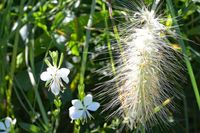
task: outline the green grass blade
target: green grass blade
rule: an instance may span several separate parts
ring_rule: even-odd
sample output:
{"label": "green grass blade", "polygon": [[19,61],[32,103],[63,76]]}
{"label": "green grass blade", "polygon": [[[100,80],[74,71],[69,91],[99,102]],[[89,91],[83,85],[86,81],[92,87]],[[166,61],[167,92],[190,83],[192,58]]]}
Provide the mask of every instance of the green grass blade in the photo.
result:
{"label": "green grass blade", "polygon": [[[192,85],[195,95],[196,99],[199,109],[200,111],[200,96],[198,88],[195,77],[193,71],[192,66],[189,60],[188,56],[188,52],[187,52],[185,44],[183,40],[182,39],[178,39],[179,44],[181,45],[182,51],[183,52],[185,61],[187,68],[191,81]],[[176,19],[175,20],[176,16],[175,11],[173,7],[172,1],[170,0],[165,0],[167,1],[167,5],[170,11],[172,16],[174,19],[174,24],[177,26],[176,31],[179,35],[183,35],[182,34],[179,27],[178,28],[178,23]]]}

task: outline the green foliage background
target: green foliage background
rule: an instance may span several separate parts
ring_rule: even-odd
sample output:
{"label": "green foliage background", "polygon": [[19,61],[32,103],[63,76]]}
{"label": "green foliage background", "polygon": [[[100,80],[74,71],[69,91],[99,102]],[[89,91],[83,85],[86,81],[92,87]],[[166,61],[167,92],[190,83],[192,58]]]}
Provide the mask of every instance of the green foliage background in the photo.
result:
{"label": "green foliage background", "polygon": [[[44,58],[48,57],[48,51],[58,50],[60,53],[64,53],[63,67],[67,67],[71,70],[70,75],[70,84],[66,86],[66,90],[62,95],[62,103],[58,129],[57,133],[68,132],[73,132],[74,127],[69,118],[68,113],[68,109],[71,105],[71,100],[78,97],[78,88],[83,50],[86,38],[86,33],[87,25],[90,13],[92,0],[1,0],[0,3],[0,119],[9,116],[17,118],[16,132],[46,132],[54,126],[53,120],[47,112],[55,113],[53,101],[54,97],[40,80],[39,76],[41,72],[45,70]],[[107,47],[108,43],[114,40],[115,36],[112,28],[113,26],[109,17],[109,13],[107,5],[103,0],[96,0],[95,12],[93,16],[94,20],[91,29],[91,36],[89,39],[89,47],[86,66],[86,71],[84,80],[85,84],[85,92],[92,92],[92,89],[95,88],[97,83],[102,82],[101,76],[94,72],[108,63],[101,59],[110,55],[102,55],[100,48]],[[197,86],[200,86],[200,2],[193,0],[173,0],[173,5],[182,34],[181,39],[183,39],[186,45],[186,51],[192,66],[196,80]],[[198,133],[200,130],[200,114],[197,102],[198,100],[196,91],[196,98],[188,73],[187,67],[185,73],[187,80],[182,86],[184,96],[177,100],[178,110],[172,114],[173,120],[171,127],[161,130],[160,125],[154,126],[152,132],[177,132]],[[120,123],[117,118],[109,121],[105,119],[106,114],[100,114],[101,107],[98,111],[93,114],[94,118],[86,124],[81,126],[80,132],[113,132],[120,131]],[[171,9],[166,6],[167,2],[163,0],[160,10],[169,18]],[[122,13],[120,10],[113,8],[113,15],[117,20]],[[122,5],[122,1],[111,1],[113,7]],[[153,0],[145,0],[146,5],[151,6]],[[115,21],[116,25],[121,22],[125,22],[122,17],[120,21]],[[45,122],[45,115],[50,119],[49,123]],[[175,24],[169,19],[166,24]],[[174,46],[180,46],[179,42],[174,42]],[[39,112],[40,116],[35,122],[34,120]]]}

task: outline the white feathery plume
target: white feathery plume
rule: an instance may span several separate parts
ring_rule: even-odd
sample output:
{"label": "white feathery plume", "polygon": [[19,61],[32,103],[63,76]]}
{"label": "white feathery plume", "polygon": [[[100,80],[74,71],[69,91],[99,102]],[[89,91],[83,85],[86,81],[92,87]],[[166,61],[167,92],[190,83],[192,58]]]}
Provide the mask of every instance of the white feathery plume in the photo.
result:
{"label": "white feathery plume", "polygon": [[116,71],[111,80],[106,82],[103,86],[105,88],[98,94],[105,99],[109,98],[113,99],[107,103],[104,111],[111,110],[113,111],[110,117],[114,116],[122,118],[125,124],[132,128],[141,124],[147,126],[158,123],[161,121],[166,122],[169,113],[169,109],[174,107],[171,101],[177,94],[175,87],[176,82],[179,78],[179,70],[181,67],[177,61],[177,52],[170,46],[168,42],[166,33],[170,34],[171,33],[170,29],[165,27],[164,25],[160,23],[160,20],[157,16],[155,11],[157,3],[160,1],[156,0],[154,5],[150,11],[147,7],[143,7],[136,11],[131,14],[134,23],[129,22],[130,26],[122,31],[120,41],[122,42],[123,52],[120,53],[120,55],[115,62]]}

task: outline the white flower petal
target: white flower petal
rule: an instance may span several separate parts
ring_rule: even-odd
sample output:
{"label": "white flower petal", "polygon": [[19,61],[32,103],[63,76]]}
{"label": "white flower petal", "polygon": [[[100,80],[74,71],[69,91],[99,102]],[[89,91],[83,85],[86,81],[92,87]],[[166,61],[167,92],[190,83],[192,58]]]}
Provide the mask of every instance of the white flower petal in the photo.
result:
{"label": "white flower petal", "polygon": [[59,69],[59,72],[61,72],[61,74],[64,74],[68,76],[70,72],[70,70],[66,68],[63,68]]}
{"label": "white flower petal", "polygon": [[4,130],[6,131],[0,131],[0,133],[8,133],[8,131]]}
{"label": "white flower petal", "polygon": [[59,94],[60,90],[60,88],[59,83],[54,80],[52,84],[51,85],[51,90],[53,94],[57,96]]}
{"label": "white flower petal", "polygon": [[69,115],[72,120],[79,119],[81,118],[84,112],[83,110],[78,110],[73,106],[69,108]]}
{"label": "white flower petal", "polygon": [[93,95],[89,94],[85,96],[84,99],[84,106],[87,106],[91,104],[92,102],[92,96]]}
{"label": "white flower petal", "polygon": [[84,111],[82,115],[82,118],[87,120],[87,112],[89,111]]}
{"label": "white flower petal", "polygon": [[12,119],[10,117],[6,117],[5,120],[5,125],[7,129],[9,129],[11,125]]}
{"label": "white flower petal", "polygon": [[0,130],[6,130],[6,128],[3,122],[0,122]]}
{"label": "white flower petal", "polygon": [[72,105],[77,109],[83,109],[83,106],[81,101],[77,99],[73,100],[72,101]]}
{"label": "white flower petal", "polygon": [[58,75],[60,79],[61,78],[65,81],[66,85],[69,81],[68,76],[70,72],[70,70],[66,68],[62,68],[57,71],[57,77]]}
{"label": "white flower petal", "polygon": [[15,125],[17,121],[18,120],[14,119],[12,121],[12,125]]}
{"label": "white flower petal", "polygon": [[69,78],[67,77],[63,78],[62,76],[62,78],[67,85],[69,82]]}
{"label": "white flower petal", "polygon": [[96,111],[100,106],[101,105],[97,102],[93,102],[89,105],[88,105],[87,109],[91,111]]}
{"label": "white flower petal", "polygon": [[56,73],[58,69],[55,67],[48,67],[47,70],[48,73],[52,75],[56,74]]}
{"label": "white flower petal", "polygon": [[52,79],[52,77],[50,73],[46,71],[44,72],[40,75],[40,79],[44,81],[48,81],[48,80]]}

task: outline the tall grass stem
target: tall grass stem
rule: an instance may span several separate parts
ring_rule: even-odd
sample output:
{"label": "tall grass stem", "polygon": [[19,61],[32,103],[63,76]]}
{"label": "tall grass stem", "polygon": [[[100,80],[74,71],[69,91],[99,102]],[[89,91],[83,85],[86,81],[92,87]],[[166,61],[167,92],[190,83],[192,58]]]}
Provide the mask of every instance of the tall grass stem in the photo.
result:
{"label": "tall grass stem", "polygon": [[80,100],[81,99],[83,99],[85,94],[84,91],[84,79],[85,75],[86,67],[88,52],[89,43],[91,36],[91,30],[90,30],[92,26],[93,22],[93,16],[95,11],[96,1],[97,0],[92,0],[92,2],[90,14],[89,19],[87,24],[86,35],[86,39],[84,45],[84,47],[82,57],[81,70],[80,74],[80,78],[78,90]]}
{"label": "tall grass stem", "polygon": [[[185,45],[184,41],[182,39],[178,39],[178,41],[181,46],[183,55],[184,55],[184,58],[187,68],[190,78],[192,85],[195,95],[197,104],[198,104],[199,109],[200,111],[200,96],[198,88],[195,77],[193,71],[192,66],[188,57],[188,52]],[[174,22],[175,26],[176,24],[176,31],[181,37],[182,35],[182,34],[178,25],[178,23],[176,19],[175,20],[176,16],[172,1],[170,0],[165,0],[167,1],[167,5],[171,14],[174,19],[173,18]]]}

